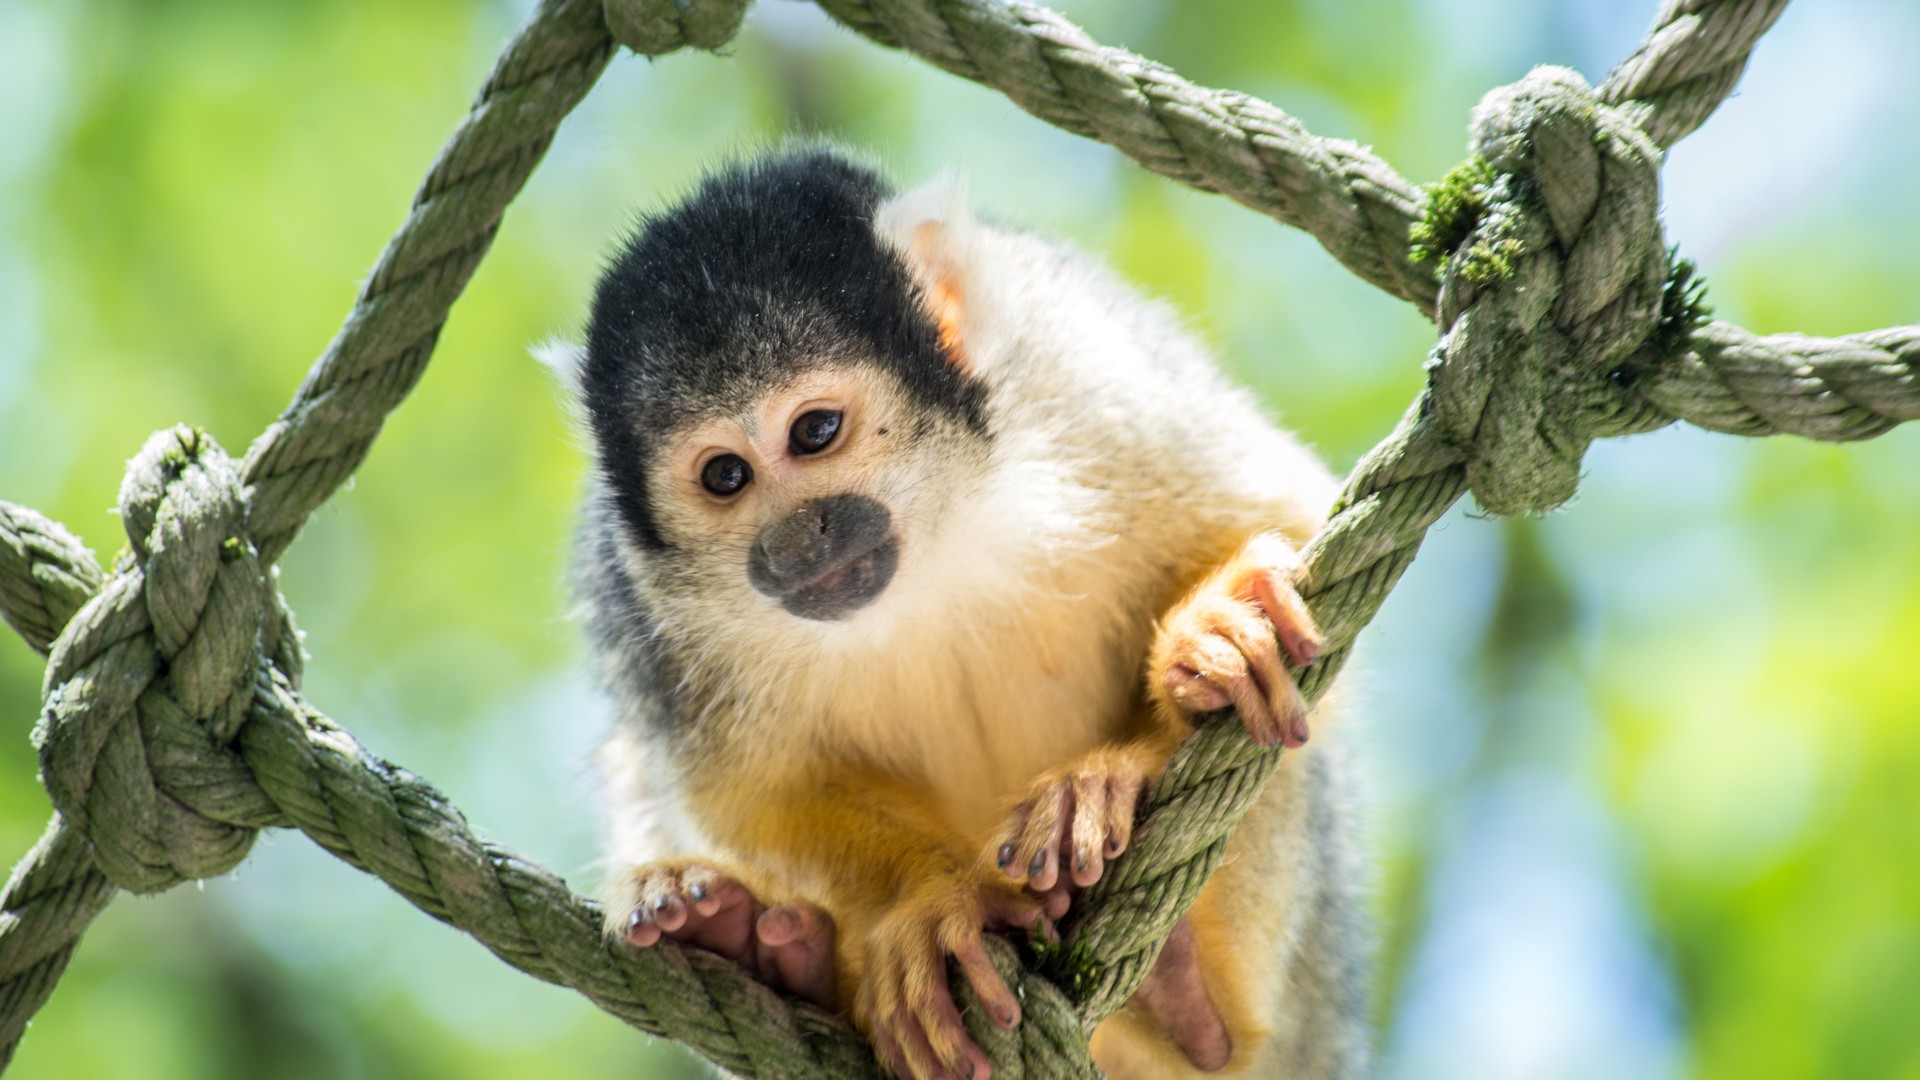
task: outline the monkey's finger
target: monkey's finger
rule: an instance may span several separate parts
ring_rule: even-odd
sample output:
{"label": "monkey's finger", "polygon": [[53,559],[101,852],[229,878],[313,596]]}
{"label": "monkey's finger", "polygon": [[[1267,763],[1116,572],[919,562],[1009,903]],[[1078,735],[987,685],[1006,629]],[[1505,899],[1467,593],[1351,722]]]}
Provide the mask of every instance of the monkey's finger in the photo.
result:
{"label": "monkey's finger", "polygon": [[1105,857],[1111,859],[1125,851],[1130,842],[1137,805],[1144,785],[1144,778],[1131,774],[1117,774],[1108,779]]}
{"label": "monkey's finger", "polygon": [[893,1033],[896,1043],[902,1051],[906,1066],[904,1074],[916,1080],[946,1080],[949,1074],[941,1066],[920,1024],[906,1006],[899,1005],[888,1011],[883,1021]]}
{"label": "monkey's finger", "polygon": [[1031,932],[1041,923],[1044,912],[1042,902],[1027,891],[1009,889],[986,891],[982,897],[982,928],[998,930],[1016,928]]}
{"label": "monkey's finger", "polygon": [[995,865],[1011,877],[1019,877],[1025,865],[1019,862],[1021,844],[1032,809],[1031,800],[1019,804],[1013,810],[996,838],[999,842],[995,854]]}
{"label": "monkey's finger", "polygon": [[624,937],[628,943],[637,947],[649,947],[656,943],[662,935],[659,927],[652,918],[651,909],[644,904],[639,906],[630,914]]}
{"label": "monkey's finger", "polygon": [[684,895],[688,905],[686,921],[677,931],[670,931],[676,939],[717,953],[745,966],[752,964],[753,928],[761,906],[742,885],[730,879],[714,873],[686,882]]}
{"label": "monkey's finger", "polygon": [[1291,676],[1282,663],[1279,647],[1273,634],[1266,625],[1255,622],[1242,622],[1231,628],[1232,641],[1241,649],[1266,704],[1268,715],[1272,717],[1272,729],[1289,749],[1297,749],[1307,741],[1306,704]]}
{"label": "monkey's finger", "polygon": [[676,893],[664,893],[656,896],[652,902],[653,918],[662,931],[669,933],[679,930],[686,921],[687,908],[681,897]]}
{"label": "monkey's finger", "polygon": [[1108,789],[1105,776],[1093,771],[1075,775],[1073,782],[1073,822],[1069,840],[1071,848],[1071,880],[1076,887],[1084,888],[1098,881],[1104,872],[1104,850],[1109,817],[1107,801]]}
{"label": "monkey's finger", "polygon": [[1072,790],[1070,785],[1062,784],[1036,799],[1017,855],[1025,868],[1028,887],[1037,892],[1044,892],[1051,888],[1056,876],[1063,831],[1069,818]]}
{"label": "monkey's finger", "polygon": [[1253,598],[1262,606],[1294,665],[1305,666],[1317,661],[1323,650],[1323,639],[1304,601],[1288,575],[1278,570],[1270,570],[1255,575],[1251,583]]}
{"label": "monkey's finger", "polygon": [[1066,915],[1071,906],[1073,888],[1069,880],[1061,879],[1053,889],[1040,896],[1044,920],[1058,920]]}
{"label": "monkey's finger", "polygon": [[905,1053],[890,1028],[883,1024],[876,1024],[873,1033],[877,1057],[888,1075],[902,1077],[909,1075],[909,1068]]}
{"label": "monkey's finger", "polygon": [[961,942],[951,951],[964,976],[980,1001],[983,1008],[994,1023],[1004,1029],[1010,1029],[1018,1024],[1021,1016],[1018,999],[994,968],[986,951],[983,939],[976,935]]}
{"label": "monkey's finger", "polygon": [[645,911],[647,919],[669,934],[680,929],[686,920],[687,906],[682,894],[682,874],[686,869],[677,864],[663,864],[641,870],[637,883],[636,907]]}
{"label": "monkey's finger", "polygon": [[1250,675],[1244,675],[1226,681],[1225,688],[1250,736],[1258,745],[1270,747],[1280,743],[1280,728],[1278,720],[1272,713],[1266,698]]}
{"label": "monkey's finger", "polygon": [[712,867],[693,866],[681,871],[679,890],[689,902],[694,915],[711,916],[728,907],[751,898],[746,889],[729,876]]}
{"label": "monkey's finger", "polygon": [[1175,665],[1167,670],[1163,682],[1169,695],[1175,703],[1188,713],[1196,714],[1214,711],[1228,706],[1231,700],[1224,690],[1202,677],[1198,671],[1185,665]]}
{"label": "monkey's finger", "polygon": [[[971,1075],[977,1068],[972,1059],[980,1055],[967,1034],[957,1007],[944,980],[936,977],[926,993],[910,996],[909,1003],[919,1027],[940,1066],[950,1075]],[[936,969],[936,975],[944,974],[944,970]]]}
{"label": "monkey's finger", "polygon": [[1252,676],[1261,695],[1272,701],[1280,688],[1291,683],[1291,677],[1281,660],[1279,647],[1270,625],[1266,620],[1254,617],[1243,609],[1230,618],[1222,619],[1214,630],[1239,654],[1239,665]]}
{"label": "monkey's finger", "polygon": [[1298,749],[1306,744],[1310,736],[1308,705],[1296,686],[1289,684],[1283,689],[1280,701],[1275,703],[1275,712],[1280,718],[1284,743],[1288,749]]}
{"label": "monkey's finger", "polygon": [[782,988],[812,1003],[830,1009],[836,1007],[835,925],[826,912],[810,904],[796,903],[769,909],[761,914],[756,925],[760,946],[760,972],[771,974]]}

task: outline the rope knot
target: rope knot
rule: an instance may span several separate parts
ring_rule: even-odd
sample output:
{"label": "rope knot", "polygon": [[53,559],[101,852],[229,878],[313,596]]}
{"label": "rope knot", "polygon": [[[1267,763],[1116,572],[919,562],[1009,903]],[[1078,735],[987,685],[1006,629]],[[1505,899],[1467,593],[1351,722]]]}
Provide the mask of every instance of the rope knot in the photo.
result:
{"label": "rope knot", "polygon": [[1617,386],[1622,363],[1658,330],[1669,262],[1658,215],[1659,150],[1626,112],[1603,104],[1577,72],[1545,66],[1485,97],[1474,112],[1471,159],[1434,188],[1413,240],[1421,253],[1443,259],[1438,315],[1444,333],[1429,360],[1427,406],[1447,436],[1468,458],[1468,481],[1482,507],[1494,513],[1539,512],[1559,506],[1574,495],[1585,448],[1637,406]]}
{"label": "rope knot", "polygon": [[722,47],[737,33],[750,0],[605,0],[605,20],[614,39],[637,53],[651,57],[666,54],[685,46],[711,51]]}
{"label": "rope knot", "polygon": [[246,503],[238,472],[224,451],[202,431],[180,427],[154,434],[131,462],[120,493],[120,511],[131,545],[112,578],[69,622],[50,652],[45,710],[36,732],[45,783],[60,813],[89,836],[104,871],[125,889],[148,892],[227,871],[247,854],[255,829],[210,819],[195,807],[230,793],[242,764],[226,752],[247,714],[259,665],[262,604],[270,596],[260,562],[245,530]]}

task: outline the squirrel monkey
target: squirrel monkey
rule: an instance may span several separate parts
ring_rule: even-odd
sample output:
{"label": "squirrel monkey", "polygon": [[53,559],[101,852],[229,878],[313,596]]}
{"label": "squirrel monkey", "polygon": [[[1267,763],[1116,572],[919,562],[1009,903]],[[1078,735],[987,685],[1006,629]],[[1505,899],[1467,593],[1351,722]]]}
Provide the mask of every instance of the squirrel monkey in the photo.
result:
{"label": "squirrel monkey", "polygon": [[1229,382],[1174,319],[1080,254],[1044,238],[975,221],[942,181],[896,196],[872,170],[831,149],[809,146],[769,154],[711,173],[683,203],[642,220],[598,282],[584,347],[557,350],[597,450],[580,532],[578,583],[602,677],[618,700],[619,722],[602,755],[614,871],[604,891],[611,933],[640,948],[666,938],[721,953],[787,993],[850,1013],[894,1074],[919,1080],[988,1076],[988,1061],[966,1035],[946,980],[951,959],[1001,1026],[1018,1024],[1020,1005],[987,961],[982,934],[1056,918],[1126,850],[1141,796],[1199,714],[1233,705],[1256,741],[1291,749],[1137,995],[1093,1034],[1095,1061],[1113,1077],[1244,1076],[1353,1077],[1364,1068],[1364,916],[1341,758],[1317,736],[1282,659],[1311,663],[1320,643],[1295,587],[1298,548],[1322,526],[1337,487],[1325,468]]}

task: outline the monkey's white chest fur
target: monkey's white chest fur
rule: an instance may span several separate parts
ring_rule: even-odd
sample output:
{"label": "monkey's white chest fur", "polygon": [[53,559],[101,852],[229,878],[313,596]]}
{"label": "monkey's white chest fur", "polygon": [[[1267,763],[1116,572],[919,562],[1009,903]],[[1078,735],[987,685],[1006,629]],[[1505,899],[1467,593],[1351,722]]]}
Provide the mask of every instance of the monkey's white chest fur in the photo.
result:
{"label": "monkey's white chest fur", "polygon": [[755,697],[769,709],[738,736],[777,759],[790,752],[842,755],[936,792],[949,821],[982,840],[1036,775],[1114,739],[1139,708],[1143,663],[1153,618],[1141,598],[1159,590],[1139,576],[1154,571],[1122,533],[1107,526],[1120,519],[1114,493],[1085,489],[1059,455],[1035,454],[1030,447],[1009,447],[1001,462],[951,505],[930,510],[943,518],[938,528],[905,519],[900,572],[873,608],[813,638],[803,655],[768,664]]}

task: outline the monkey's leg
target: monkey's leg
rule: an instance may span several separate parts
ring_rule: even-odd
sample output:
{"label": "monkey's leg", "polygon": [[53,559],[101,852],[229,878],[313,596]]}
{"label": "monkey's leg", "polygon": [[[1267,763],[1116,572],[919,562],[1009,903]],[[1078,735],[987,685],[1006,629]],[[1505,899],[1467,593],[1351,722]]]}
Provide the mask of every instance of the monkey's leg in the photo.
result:
{"label": "monkey's leg", "polygon": [[923,790],[889,776],[843,764],[815,763],[811,768],[794,767],[787,777],[746,785],[725,783],[726,768],[715,771],[710,785],[696,775],[688,789],[697,814],[748,865],[776,880],[814,883],[837,924],[842,1000],[852,1000],[854,1020],[874,1040],[882,1061],[896,1073],[924,1080],[989,1076],[990,1063],[966,1033],[945,977],[947,960],[955,960],[991,1018],[1005,1028],[1018,1024],[1019,1000],[994,970],[985,948],[984,931],[1037,926],[1042,904],[976,861],[971,844],[946,820]]}
{"label": "monkey's leg", "polygon": [[[1367,957],[1362,874],[1351,849],[1349,811],[1341,799],[1341,747],[1330,743],[1286,755],[1229,844],[1226,856],[1184,919],[1191,946],[1182,949],[1177,930],[1148,979],[1126,1006],[1100,1025],[1093,1043],[1096,1061],[1112,1080],[1196,1080],[1209,1075],[1283,1080],[1350,1080],[1363,1074],[1367,1043],[1364,979]],[[1224,1046],[1212,1040],[1224,1028]]]}
{"label": "monkey's leg", "polygon": [[727,871],[694,859],[654,862],[631,871],[620,886],[621,907],[629,910],[624,927],[624,940],[637,947],[649,947],[663,938],[714,952],[742,966],[762,982],[826,1008],[836,1008],[835,924],[824,909],[799,901],[768,907]]}

